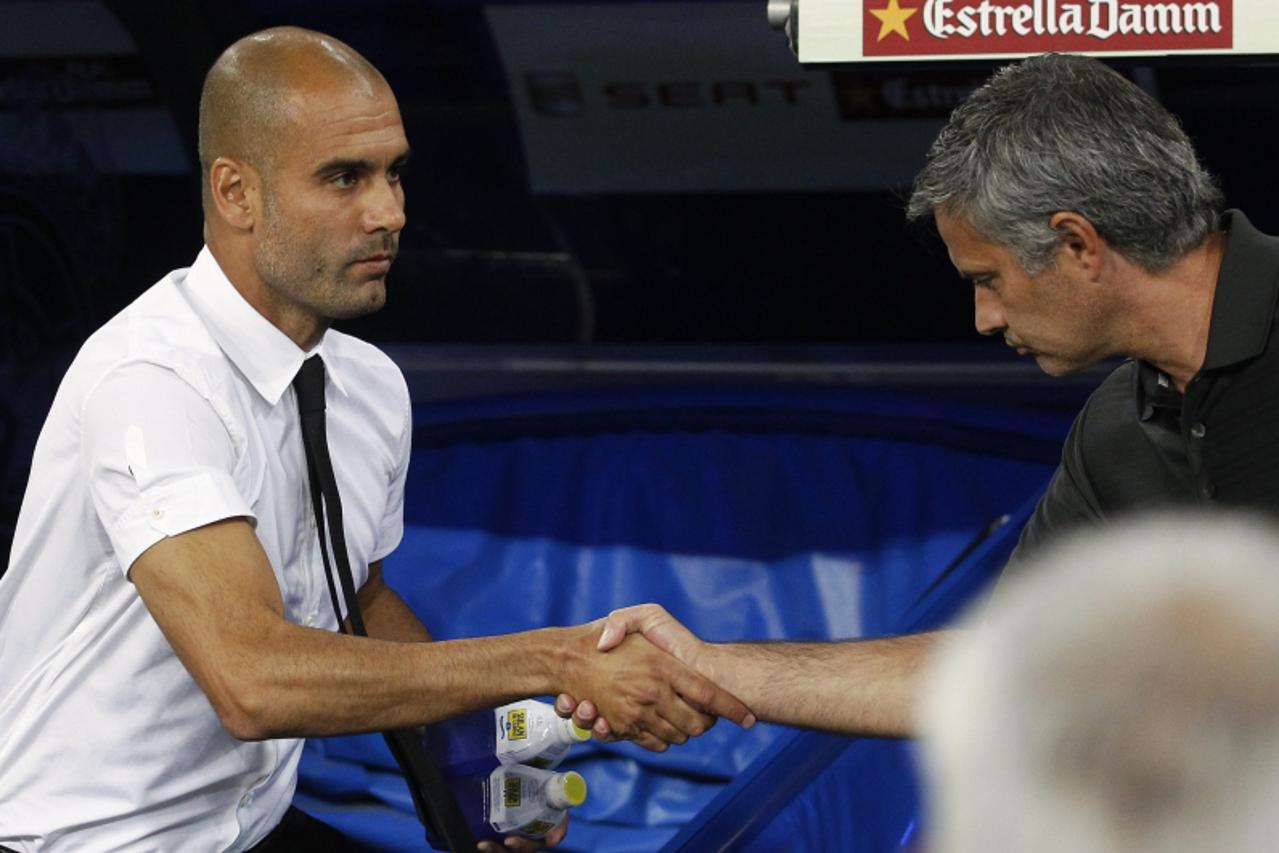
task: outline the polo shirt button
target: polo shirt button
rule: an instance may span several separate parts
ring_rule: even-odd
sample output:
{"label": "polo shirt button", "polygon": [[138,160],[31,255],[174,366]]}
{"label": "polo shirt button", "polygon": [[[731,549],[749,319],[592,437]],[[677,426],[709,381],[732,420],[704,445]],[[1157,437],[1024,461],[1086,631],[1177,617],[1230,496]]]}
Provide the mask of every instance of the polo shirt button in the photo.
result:
{"label": "polo shirt button", "polygon": [[1202,439],[1206,433],[1206,426],[1201,422],[1193,424],[1190,430],[1190,434],[1193,438]]}
{"label": "polo shirt button", "polygon": [[151,512],[151,514],[154,519],[158,519],[162,518],[164,514],[163,510],[158,508],[154,508]]}
{"label": "polo shirt button", "polygon": [[1203,498],[1213,498],[1216,493],[1216,486],[1210,483],[1202,486],[1200,492]]}

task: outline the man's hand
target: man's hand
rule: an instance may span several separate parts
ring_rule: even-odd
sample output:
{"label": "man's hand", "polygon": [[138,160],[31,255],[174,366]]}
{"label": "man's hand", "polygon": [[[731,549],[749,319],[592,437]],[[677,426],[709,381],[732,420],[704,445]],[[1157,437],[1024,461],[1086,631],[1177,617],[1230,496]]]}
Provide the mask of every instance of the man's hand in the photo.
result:
{"label": "man's hand", "polygon": [[[606,619],[597,646],[600,651],[606,652],[615,647],[631,633],[640,633],[653,644],[713,681],[713,677],[703,663],[702,649],[707,645],[658,604],[642,604],[612,611]],[[617,740],[612,733],[612,725],[589,700],[578,702],[569,694],[561,694],[555,706],[562,717],[571,715],[577,726],[592,730],[598,740],[605,741]],[[752,715],[746,728],[756,720]]]}
{"label": "man's hand", "polygon": [[[587,656],[586,676],[601,687],[586,687],[587,692],[561,693],[554,705],[560,716],[572,716],[575,724],[592,730],[598,740],[630,739],[653,752],[664,752],[669,743],[682,743],[715,725],[715,717],[725,716],[744,728],[755,725],[755,716],[733,695],[657,650],[641,637],[627,638],[624,619],[606,646],[609,654]],[[606,620],[598,620],[587,627],[596,647],[602,649],[600,632]],[[648,611],[640,615],[664,615],[684,633],[688,632],[654,604],[655,613]],[[577,700],[576,696],[595,696],[600,701]],[[627,716],[619,716],[619,706]]]}
{"label": "man's hand", "polygon": [[[680,744],[710,728],[718,716],[727,717],[745,728],[754,724],[755,717],[739,700],[639,636],[624,637],[605,655],[597,651],[602,621],[586,625],[582,638],[588,649],[567,678],[572,689],[558,699],[557,706],[563,713],[576,704],[574,719],[585,728],[593,722],[596,735],[603,739],[620,738],[632,740],[651,751],[663,752],[670,743]],[[592,697],[593,710],[586,702],[574,703],[573,697]],[[590,710],[598,712],[599,719],[591,720]]]}
{"label": "man's hand", "polygon": [[[544,847],[552,847],[561,842],[567,833],[570,815],[566,814],[562,821],[541,841],[536,841],[516,836],[509,836],[505,838],[503,844],[506,850],[518,851],[516,853],[532,853]],[[479,850],[485,853],[500,853],[504,848],[493,841],[481,841],[477,846]]]}
{"label": "man's hand", "polygon": [[607,651],[617,646],[628,634],[638,632],[656,646],[702,674],[710,676],[702,665],[702,653],[706,644],[679,622],[660,605],[650,603],[637,605],[612,611],[606,619],[597,646],[600,651]]}

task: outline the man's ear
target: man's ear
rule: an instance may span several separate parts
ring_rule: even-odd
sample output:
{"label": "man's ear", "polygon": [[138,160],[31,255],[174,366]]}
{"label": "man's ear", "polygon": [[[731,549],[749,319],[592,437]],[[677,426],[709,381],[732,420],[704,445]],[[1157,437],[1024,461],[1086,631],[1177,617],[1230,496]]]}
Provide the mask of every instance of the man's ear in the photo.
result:
{"label": "man's ear", "polygon": [[208,177],[213,205],[219,217],[236,230],[251,230],[255,224],[256,210],[254,200],[257,177],[255,171],[246,164],[228,157],[218,157],[212,165]]}
{"label": "man's ear", "polygon": [[1106,243],[1090,220],[1078,213],[1071,211],[1059,211],[1050,218],[1050,226],[1060,235],[1060,243],[1056,259],[1058,265],[1067,265],[1095,280],[1101,277],[1104,265]]}

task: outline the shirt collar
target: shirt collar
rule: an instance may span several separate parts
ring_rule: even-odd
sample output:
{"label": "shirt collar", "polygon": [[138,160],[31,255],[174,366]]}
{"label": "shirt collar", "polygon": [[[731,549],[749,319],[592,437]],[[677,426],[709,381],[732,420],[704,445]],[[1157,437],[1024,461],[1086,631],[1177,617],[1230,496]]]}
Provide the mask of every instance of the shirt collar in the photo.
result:
{"label": "shirt collar", "polygon": [[[1201,372],[1229,366],[1264,353],[1274,320],[1276,299],[1279,294],[1279,253],[1275,246],[1275,239],[1259,232],[1239,210],[1229,210],[1222,215],[1221,226],[1228,237],[1213,299],[1207,348]],[[1136,398],[1138,418],[1148,421],[1160,408],[1180,412],[1183,397],[1172,385],[1168,377],[1148,362],[1138,360]]]}
{"label": "shirt collar", "polygon": [[1222,226],[1227,232],[1227,243],[1214,296],[1206,354],[1201,370],[1217,369],[1252,358],[1264,352],[1274,320],[1276,298],[1279,294],[1279,255],[1275,239],[1259,232],[1240,211],[1230,210],[1223,215]]}
{"label": "shirt collar", "polygon": [[206,245],[198,255],[185,280],[184,292],[223,353],[267,402],[273,406],[278,402],[306,358],[316,353],[324,356],[327,376],[343,396],[347,394],[340,375],[339,360],[325,355],[330,334],[326,331],[319,344],[309,352],[304,351],[251,305],[227,278]]}
{"label": "shirt collar", "polygon": [[1148,421],[1164,410],[1179,414],[1182,407],[1182,394],[1176,390],[1169,376],[1147,362],[1138,360],[1137,364],[1136,381],[1136,396],[1138,420]]}

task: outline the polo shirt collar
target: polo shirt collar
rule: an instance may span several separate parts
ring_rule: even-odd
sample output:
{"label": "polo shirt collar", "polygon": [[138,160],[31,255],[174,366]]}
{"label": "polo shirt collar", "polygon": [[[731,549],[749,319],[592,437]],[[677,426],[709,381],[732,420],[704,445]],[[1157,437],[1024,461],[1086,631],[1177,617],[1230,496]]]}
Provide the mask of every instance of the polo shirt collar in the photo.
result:
{"label": "polo shirt collar", "polygon": [[346,395],[338,359],[326,356],[326,347],[330,337],[327,330],[318,345],[309,352],[304,351],[249,303],[227,278],[206,245],[198,255],[186,278],[185,293],[221,350],[264,400],[273,406],[278,402],[307,357],[318,354],[324,357],[327,376],[340,393]]}
{"label": "polo shirt collar", "polygon": [[1275,239],[1259,232],[1240,211],[1230,210],[1223,215],[1222,226],[1228,234],[1226,247],[1214,297],[1206,355],[1201,370],[1205,371],[1228,366],[1261,355],[1265,350],[1274,320],[1276,298],[1279,294],[1279,253]]}
{"label": "polo shirt collar", "polygon": [[1137,386],[1136,400],[1138,419],[1147,422],[1162,412],[1180,413],[1183,401],[1182,395],[1173,385],[1170,377],[1147,362],[1138,361],[1136,378]]}

